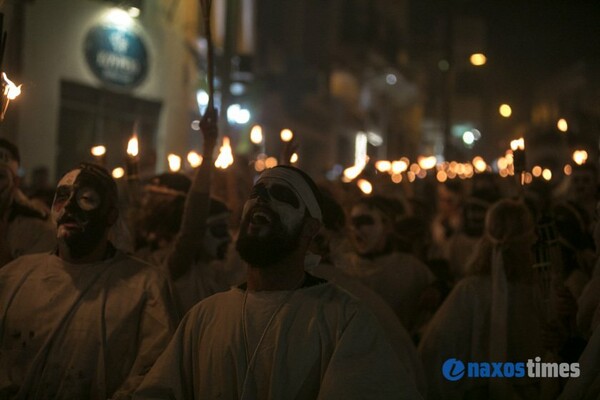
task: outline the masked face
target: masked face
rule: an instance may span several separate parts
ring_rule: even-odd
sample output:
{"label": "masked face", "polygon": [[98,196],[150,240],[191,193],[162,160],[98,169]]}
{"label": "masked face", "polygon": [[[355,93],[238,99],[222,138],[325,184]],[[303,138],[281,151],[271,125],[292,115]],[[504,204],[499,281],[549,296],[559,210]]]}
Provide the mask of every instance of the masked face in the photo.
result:
{"label": "masked face", "polygon": [[243,259],[254,266],[268,266],[274,264],[293,252],[298,245],[306,211],[306,207],[289,184],[282,180],[275,178],[265,178],[255,185],[248,200],[244,206],[240,231],[236,247]]}
{"label": "masked face", "polygon": [[386,248],[390,229],[383,219],[383,217],[379,211],[371,209],[367,206],[363,204],[359,204],[354,206],[351,212],[351,238],[357,252],[360,256],[365,256],[382,252]]}
{"label": "masked face", "polygon": [[108,214],[110,210],[107,200],[100,197],[103,192],[101,182],[90,173],[77,169],[68,173],[59,181],[52,207],[52,216],[57,225],[57,237],[59,241],[66,244],[73,257],[78,258],[91,253],[98,245],[110,227]]}
{"label": "masked face", "polygon": [[229,232],[228,220],[229,214],[225,213],[208,218],[207,229],[204,240],[204,245],[206,253],[212,258],[221,260],[225,259],[228,247],[231,242],[231,236]]}

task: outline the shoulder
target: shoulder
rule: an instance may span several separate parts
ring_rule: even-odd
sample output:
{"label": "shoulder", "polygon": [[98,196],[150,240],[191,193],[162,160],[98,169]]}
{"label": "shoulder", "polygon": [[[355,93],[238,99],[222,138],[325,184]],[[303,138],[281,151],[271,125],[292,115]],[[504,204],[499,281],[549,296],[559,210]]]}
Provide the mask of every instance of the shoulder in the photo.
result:
{"label": "shoulder", "polygon": [[168,279],[166,272],[157,266],[147,262],[130,254],[122,252],[118,250],[114,257],[106,262],[110,265],[111,274],[120,279],[125,279],[137,282],[143,282],[147,284],[157,283],[162,285],[167,283]]}
{"label": "shoulder", "polygon": [[50,253],[37,253],[35,254],[24,255],[15,259],[3,266],[0,266],[0,273],[5,273],[12,272],[16,270],[22,270],[39,265],[43,263],[47,262],[51,255]]}

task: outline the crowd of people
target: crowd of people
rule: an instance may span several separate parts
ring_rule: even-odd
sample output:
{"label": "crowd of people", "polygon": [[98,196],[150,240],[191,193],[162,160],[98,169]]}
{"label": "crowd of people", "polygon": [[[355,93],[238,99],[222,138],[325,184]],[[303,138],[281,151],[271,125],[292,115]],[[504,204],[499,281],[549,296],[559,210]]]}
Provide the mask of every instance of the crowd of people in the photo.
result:
{"label": "crowd of people", "polygon": [[[19,183],[19,148],[0,138],[0,399],[234,399],[325,399],[358,398],[403,399],[596,399],[600,394],[600,211],[596,165],[574,166],[572,174],[550,199],[532,188],[525,191],[492,174],[479,174],[469,181],[425,182],[419,190],[396,184],[365,197],[351,185],[312,178],[296,166],[280,165],[266,170],[253,180],[236,182],[248,196],[243,200],[223,193],[213,165],[213,154],[218,134],[216,113],[208,111],[200,123],[204,141],[203,164],[191,174],[165,173],[142,180],[132,177],[118,184],[102,166],[83,162],[60,178],[51,202],[26,191]],[[485,363],[545,362],[558,365],[580,363],[577,376],[503,378],[486,375],[471,379],[449,379],[443,367],[448,359]]]}

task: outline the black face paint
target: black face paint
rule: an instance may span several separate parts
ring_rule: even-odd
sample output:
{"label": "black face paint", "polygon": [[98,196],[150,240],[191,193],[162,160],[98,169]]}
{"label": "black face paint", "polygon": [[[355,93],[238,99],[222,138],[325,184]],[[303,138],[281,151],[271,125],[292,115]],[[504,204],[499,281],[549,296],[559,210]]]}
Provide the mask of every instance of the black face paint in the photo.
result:
{"label": "black face paint", "polygon": [[115,205],[111,193],[108,181],[96,172],[84,168],[72,171],[63,177],[59,183],[52,208],[52,212],[58,228],[58,240],[64,242],[68,247],[73,258],[81,258],[91,253],[100,243],[110,226],[109,215]]}

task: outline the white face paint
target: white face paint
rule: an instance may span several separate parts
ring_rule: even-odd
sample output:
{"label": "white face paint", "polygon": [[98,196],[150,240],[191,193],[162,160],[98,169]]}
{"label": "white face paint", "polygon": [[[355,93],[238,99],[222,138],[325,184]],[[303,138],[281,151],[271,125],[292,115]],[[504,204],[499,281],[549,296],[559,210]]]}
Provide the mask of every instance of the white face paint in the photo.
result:
{"label": "white face paint", "polygon": [[367,205],[361,204],[356,204],[351,211],[351,236],[357,252],[360,255],[365,255],[380,252],[385,249],[390,229],[385,223],[380,212],[375,210],[370,209]]}
{"label": "white face paint", "polygon": [[[51,211],[52,217],[54,221],[58,221],[63,215],[65,211],[64,209],[66,204],[70,198],[72,194],[73,187],[76,180],[81,171],[80,169],[76,169],[69,172],[61,178],[57,185],[57,194],[54,199]],[[58,193],[61,188],[64,188],[65,192],[62,196],[59,196]]]}
{"label": "white face paint", "polygon": [[249,218],[250,228],[258,230],[258,236],[266,236],[273,220],[272,212],[278,215],[282,224],[286,229],[289,232],[297,228],[303,221],[306,211],[306,207],[304,203],[296,193],[293,187],[283,180],[269,177],[261,179],[253,188],[249,198],[244,205],[242,217],[242,222]]}

